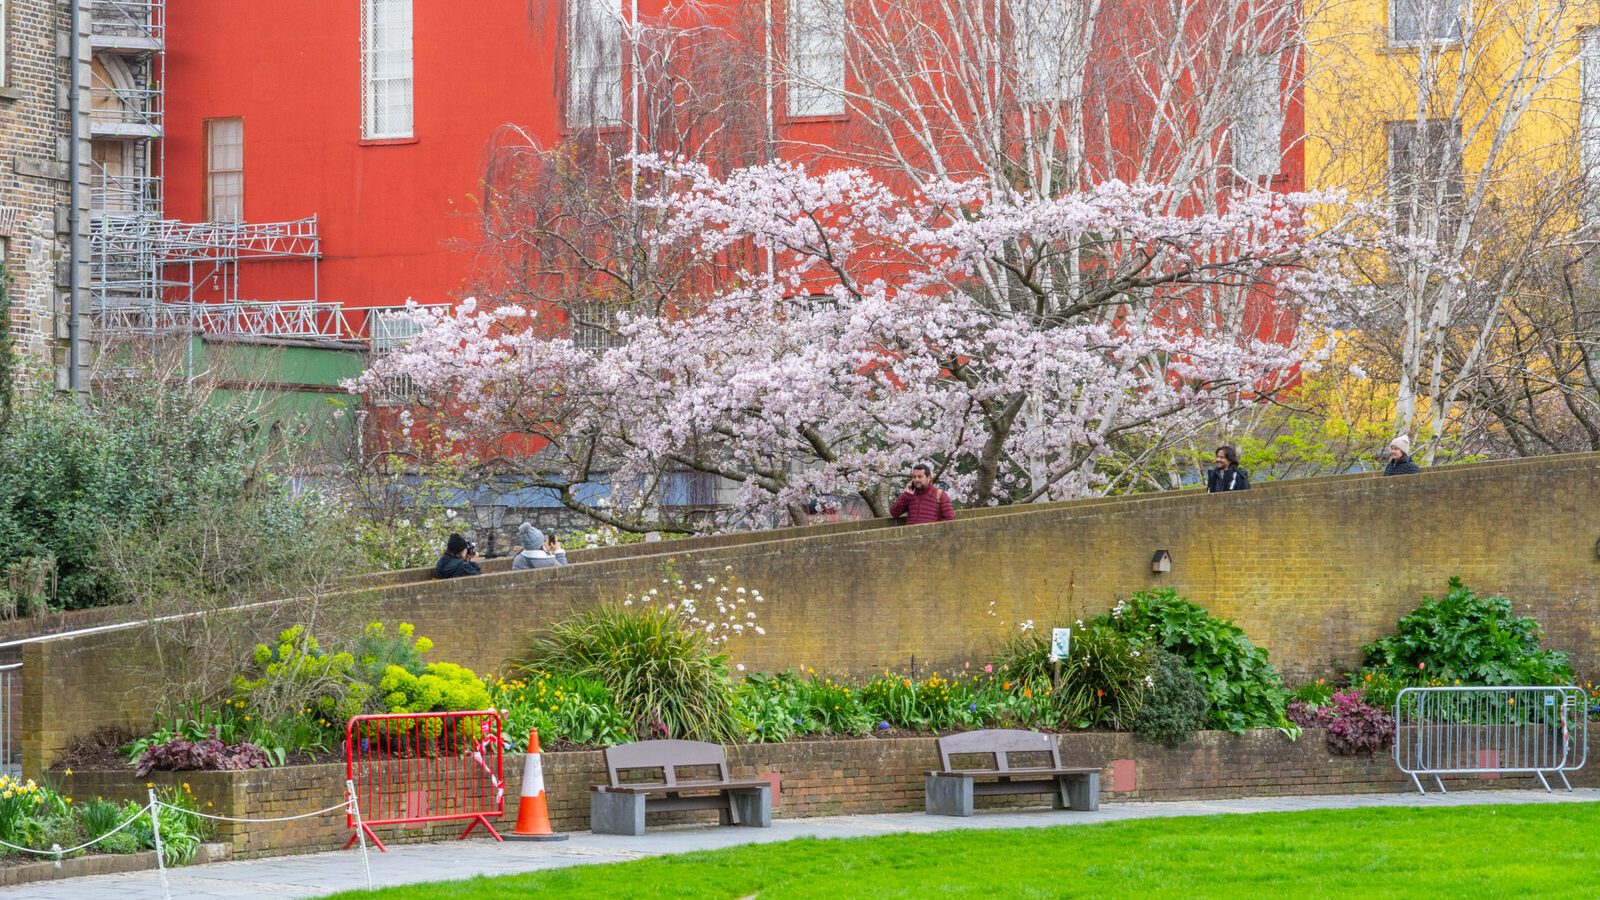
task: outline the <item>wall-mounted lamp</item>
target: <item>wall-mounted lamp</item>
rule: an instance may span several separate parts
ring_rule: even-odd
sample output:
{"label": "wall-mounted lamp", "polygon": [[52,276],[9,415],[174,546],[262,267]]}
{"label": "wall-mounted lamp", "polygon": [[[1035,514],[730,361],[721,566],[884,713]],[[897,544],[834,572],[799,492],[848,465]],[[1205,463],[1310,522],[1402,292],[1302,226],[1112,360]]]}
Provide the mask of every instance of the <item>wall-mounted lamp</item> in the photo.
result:
{"label": "wall-mounted lamp", "polygon": [[1154,555],[1151,562],[1151,571],[1154,573],[1166,573],[1171,571],[1172,563],[1172,558],[1168,551],[1164,550],[1157,550]]}

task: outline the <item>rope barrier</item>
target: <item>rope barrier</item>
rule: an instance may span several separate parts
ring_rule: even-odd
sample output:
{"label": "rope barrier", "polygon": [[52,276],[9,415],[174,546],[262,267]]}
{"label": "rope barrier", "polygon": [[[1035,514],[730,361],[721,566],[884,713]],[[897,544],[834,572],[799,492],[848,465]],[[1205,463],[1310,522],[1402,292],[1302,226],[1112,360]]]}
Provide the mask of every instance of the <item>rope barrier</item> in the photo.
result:
{"label": "rope barrier", "polygon": [[349,807],[351,801],[347,799],[336,805],[314,812],[290,816],[270,818],[237,818],[204,813],[158,800],[155,801],[158,805],[177,810],[202,818],[218,821],[237,823],[276,823],[316,817]]}
{"label": "rope barrier", "polygon": [[0,846],[18,852],[53,857],[58,867],[65,856],[91,847],[129,827],[147,814],[150,818],[154,848],[165,899],[171,900],[172,894],[164,860],[164,844],[160,831],[158,808],[164,807],[209,820],[236,823],[277,823],[323,816],[343,809],[355,819],[358,834],[361,838],[361,851],[368,889],[373,887],[372,874],[358,800],[353,783],[347,780],[347,798],[340,803],[314,812],[289,816],[266,818],[240,818],[204,813],[157,799],[154,788],[149,790],[147,804],[114,828],[78,846],[63,849],[57,843],[47,850],[21,846],[0,840]]}
{"label": "rope barrier", "polygon": [[21,852],[45,856],[55,856],[58,862],[63,856],[85,849],[126,828],[149,811],[149,805],[138,810],[131,818],[120,824],[115,828],[85,843],[72,848],[60,849],[58,845],[54,845],[48,850],[19,846],[0,840],[0,846]]}

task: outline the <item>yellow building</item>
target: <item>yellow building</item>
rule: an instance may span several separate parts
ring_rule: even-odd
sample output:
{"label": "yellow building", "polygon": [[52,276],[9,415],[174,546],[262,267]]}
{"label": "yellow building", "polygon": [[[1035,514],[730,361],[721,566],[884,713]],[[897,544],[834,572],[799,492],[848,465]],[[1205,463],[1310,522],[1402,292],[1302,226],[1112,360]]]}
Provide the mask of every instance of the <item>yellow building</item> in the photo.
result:
{"label": "yellow building", "polygon": [[1515,199],[1572,200],[1575,187],[1600,181],[1600,4],[1592,0],[1307,0],[1306,168],[1309,187],[1348,190],[1353,198],[1404,200],[1420,191],[1440,199],[1469,201],[1475,190],[1506,203]]}

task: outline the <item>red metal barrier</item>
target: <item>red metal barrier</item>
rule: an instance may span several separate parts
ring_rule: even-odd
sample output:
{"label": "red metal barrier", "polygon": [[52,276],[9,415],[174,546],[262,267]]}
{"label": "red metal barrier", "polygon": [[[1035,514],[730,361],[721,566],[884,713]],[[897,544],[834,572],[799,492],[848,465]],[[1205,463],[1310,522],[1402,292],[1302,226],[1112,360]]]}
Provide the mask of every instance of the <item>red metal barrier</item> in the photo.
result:
{"label": "red metal barrier", "polygon": [[[496,710],[440,713],[365,715],[349,719],[346,738],[347,776],[353,784],[359,806],[362,829],[380,850],[386,850],[370,826],[397,824],[415,824],[456,819],[471,819],[461,839],[481,823],[497,841],[502,839],[489,820],[504,813],[502,719]],[[357,840],[355,815],[346,816],[352,832],[347,848]]]}

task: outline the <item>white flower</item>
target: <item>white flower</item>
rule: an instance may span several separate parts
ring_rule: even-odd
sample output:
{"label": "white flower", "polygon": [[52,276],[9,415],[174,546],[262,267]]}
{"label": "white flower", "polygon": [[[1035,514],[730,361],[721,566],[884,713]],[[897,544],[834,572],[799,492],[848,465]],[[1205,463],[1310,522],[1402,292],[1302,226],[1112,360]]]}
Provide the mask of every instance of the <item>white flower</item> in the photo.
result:
{"label": "white flower", "polygon": [[745,666],[742,664],[736,664],[736,670],[740,672],[745,671]]}
{"label": "white flower", "polygon": [[1152,688],[1154,684],[1153,680],[1153,676],[1147,674],[1144,679],[1145,685]]}
{"label": "white flower", "polygon": [[634,600],[630,599],[625,600],[623,605],[626,607],[633,605],[633,601]]}
{"label": "white flower", "polygon": [[765,635],[765,631],[761,626],[756,626],[755,630],[758,635]]}
{"label": "white flower", "polygon": [[[730,565],[726,565],[724,571],[727,572],[731,572],[734,568]],[[742,665],[741,668],[742,671]]]}

